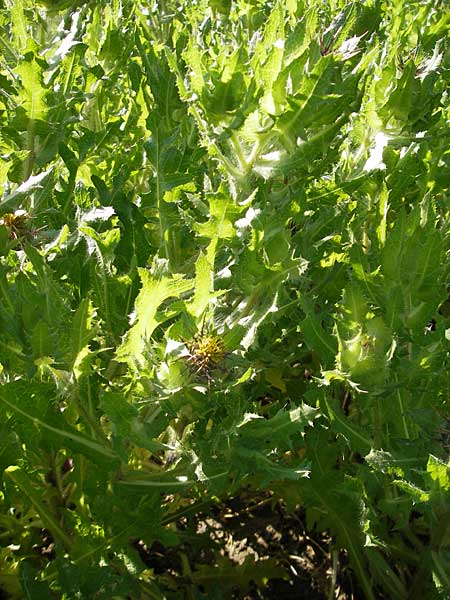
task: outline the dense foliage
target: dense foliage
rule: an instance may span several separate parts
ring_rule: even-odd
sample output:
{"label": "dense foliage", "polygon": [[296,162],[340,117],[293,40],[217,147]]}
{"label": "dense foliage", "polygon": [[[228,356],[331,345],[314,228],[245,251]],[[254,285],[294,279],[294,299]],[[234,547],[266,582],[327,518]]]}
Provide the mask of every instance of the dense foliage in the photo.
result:
{"label": "dense foliage", "polygon": [[[449,50],[446,44],[450,17],[442,0],[376,0],[348,3],[338,0],[188,0],[140,3],[129,0],[61,1],[2,0],[0,16],[1,220],[0,233],[0,468],[3,475],[0,503],[0,586],[12,598],[230,598],[230,587],[249,580],[223,563],[196,571],[183,554],[185,582],[170,590],[170,577],[149,570],[137,549],[137,541],[149,548],[157,541],[166,548],[196,543],[175,526],[179,518],[243,493],[270,492],[292,510],[301,505],[311,527],[331,532],[336,548],[345,548],[363,599],[448,598],[450,591],[450,549],[449,370],[450,306],[448,299],[450,202]],[[265,569],[290,577],[269,560]],[[265,582],[255,563],[254,581]]]}

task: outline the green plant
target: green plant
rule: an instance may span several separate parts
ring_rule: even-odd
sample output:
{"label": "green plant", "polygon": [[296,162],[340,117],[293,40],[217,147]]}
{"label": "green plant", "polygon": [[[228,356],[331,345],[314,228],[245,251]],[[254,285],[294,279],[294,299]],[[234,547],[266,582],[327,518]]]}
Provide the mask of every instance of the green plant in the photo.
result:
{"label": "green plant", "polygon": [[[443,2],[313,1],[160,2],[149,5],[128,1],[33,3],[28,0],[8,0],[0,10],[1,71],[0,254],[0,418],[2,487],[0,512],[1,562],[0,584],[12,597],[81,598],[199,598],[202,579],[181,549],[182,583],[148,569],[135,542],[181,548],[189,541],[177,522],[243,492],[269,490],[291,510],[303,506],[310,526],[331,532],[335,547],[346,549],[362,598],[446,598],[450,592],[449,331],[448,289],[449,193],[448,15]],[[249,560],[235,581],[244,588],[252,578],[264,586],[263,566]],[[287,575],[269,559],[266,573]],[[211,578],[230,577],[224,562]]]}

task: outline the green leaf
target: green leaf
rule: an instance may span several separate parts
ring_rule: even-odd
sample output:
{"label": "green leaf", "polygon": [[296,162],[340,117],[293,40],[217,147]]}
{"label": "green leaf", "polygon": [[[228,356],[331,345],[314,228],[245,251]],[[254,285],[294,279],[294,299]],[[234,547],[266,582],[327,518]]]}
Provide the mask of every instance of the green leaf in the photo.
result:
{"label": "green leaf", "polygon": [[50,439],[45,441],[50,444],[55,442],[59,445],[63,439],[68,446],[74,445],[76,449],[80,449],[86,453],[96,452],[111,459],[117,457],[108,445],[97,441],[80,434],[66,423],[61,414],[51,403],[51,393],[55,389],[47,384],[39,384],[27,385],[25,381],[19,380],[5,385],[0,394],[0,401],[11,411],[17,414],[18,420],[18,429],[27,432],[27,443],[32,445],[37,432],[42,438],[41,443],[44,444],[44,431],[50,435]]}
{"label": "green leaf", "polygon": [[141,281],[141,289],[136,299],[134,312],[135,316],[134,323],[126,334],[116,353],[116,361],[121,362],[127,362],[130,366],[137,365],[145,360],[145,351],[153,333],[158,326],[158,309],[163,302],[170,298],[178,298],[183,294],[191,290],[193,286],[192,280],[185,280],[182,275],[168,276],[157,272],[153,274],[141,267],[138,271]]}
{"label": "green leaf", "polygon": [[300,323],[302,334],[309,349],[317,353],[320,362],[324,367],[334,363],[337,348],[335,339],[330,332],[325,329],[323,321],[320,314],[315,309],[313,303],[310,299],[303,298],[300,303],[306,315],[305,319]]}
{"label": "green leaf", "polygon": [[19,205],[19,201],[30,194],[32,192],[41,188],[43,183],[48,179],[52,172],[52,167],[36,175],[32,175],[12,192],[3,198],[2,202],[0,204],[0,213],[3,214],[11,210]]}
{"label": "green leaf", "polygon": [[427,466],[427,473],[432,482],[433,487],[439,492],[443,493],[447,492],[446,496],[450,499],[450,465],[445,463],[434,456],[430,454]]}
{"label": "green leaf", "polygon": [[219,584],[222,590],[230,590],[236,586],[243,591],[247,590],[251,582],[264,584],[269,579],[283,579],[287,576],[283,567],[277,563],[276,559],[265,559],[255,561],[253,557],[247,556],[243,563],[235,566],[229,559],[222,558],[214,568],[203,565],[192,575],[196,584],[203,587],[212,594]]}
{"label": "green leaf", "polygon": [[[125,448],[130,440],[139,447],[154,451],[160,450],[166,448],[165,445],[153,439],[151,435],[151,427],[146,424],[139,416],[137,408],[127,401],[122,394],[111,392],[105,392],[102,396],[100,403],[100,408],[104,411],[111,423],[113,434]],[[126,453],[122,447],[118,449],[126,461]]]}
{"label": "green leaf", "polygon": [[27,30],[27,22],[24,11],[24,4],[23,0],[15,0],[12,2],[11,13],[11,18],[13,26],[13,32],[15,45],[16,49],[20,51],[27,47],[27,44],[30,40]]}
{"label": "green leaf", "polygon": [[363,524],[363,502],[357,485],[353,482],[347,482],[339,481],[338,476],[328,472],[326,477],[313,471],[310,483],[305,484],[304,493],[304,498],[308,498],[311,503],[309,514],[309,518],[319,522],[321,526],[330,527],[338,536],[338,542],[346,547],[354,568],[367,599],[374,599],[373,587],[367,573],[366,558],[363,548],[364,541]]}
{"label": "green leaf", "polygon": [[331,428],[342,435],[347,440],[350,447],[363,455],[371,449],[373,443],[372,439],[366,434],[368,433],[344,415],[340,407],[334,402],[326,400],[325,401],[326,408],[330,421]]}
{"label": "green leaf", "polygon": [[47,112],[47,107],[45,99],[46,91],[42,84],[40,74],[41,70],[39,65],[36,60],[28,62],[23,62],[18,65],[15,70],[21,79],[23,89],[20,93],[19,97],[19,101],[30,121],[44,120]]}
{"label": "green leaf", "polygon": [[213,290],[213,274],[212,269],[207,257],[204,253],[200,253],[196,263],[196,272],[194,288],[194,295],[192,301],[188,304],[188,309],[191,314],[198,319],[204,314],[209,304],[214,297]]}
{"label": "green leaf", "polygon": [[56,519],[42,501],[41,490],[36,489],[27,475],[19,466],[10,466],[5,471],[5,475],[10,478],[22,493],[26,495],[41,518],[44,524],[51,532],[54,537],[64,545],[68,551],[72,546],[72,541],[66,532],[61,528]]}

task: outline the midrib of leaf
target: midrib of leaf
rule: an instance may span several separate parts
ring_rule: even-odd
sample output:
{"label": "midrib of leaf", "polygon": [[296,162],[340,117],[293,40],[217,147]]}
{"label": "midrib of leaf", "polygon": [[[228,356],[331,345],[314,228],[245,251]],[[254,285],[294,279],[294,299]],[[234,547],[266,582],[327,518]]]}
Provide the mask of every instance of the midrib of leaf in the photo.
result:
{"label": "midrib of leaf", "polygon": [[[294,126],[304,109],[315,94],[316,90],[319,86],[321,84],[322,80],[328,72],[328,65],[331,59],[328,57],[322,57],[317,67],[321,67],[313,70],[313,75],[315,71],[319,70],[319,76],[311,87],[301,105],[298,109],[294,111],[289,120],[284,124],[281,130],[284,135],[292,130],[293,130]],[[307,80],[312,82],[312,77]]]}
{"label": "midrib of leaf", "polygon": [[[198,480],[158,480],[151,475],[149,475],[146,479],[144,474],[138,479],[118,480],[115,485],[125,485],[141,487],[169,488],[174,487],[184,487],[198,484]],[[224,471],[207,478],[209,481],[221,478],[228,475],[228,471]]]}
{"label": "midrib of leaf", "polygon": [[366,569],[360,559],[361,554],[361,550],[355,546],[351,533],[335,510],[333,504],[329,503],[325,495],[321,495],[312,485],[311,490],[325,508],[328,515],[331,516],[333,523],[338,530],[347,542],[346,547],[352,557],[355,567],[355,569],[359,576],[360,581],[363,587],[367,600],[375,600],[370,580],[366,577]]}
{"label": "midrib of leaf", "polygon": [[[269,50],[268,55],[265,59],[262,66],[260,65],[258,70],[265,90],[265,93],[261,101],[261,106],[266,109],[269,114],[275,108],[272,92],[273,85],[277,78],[282,67],[284,51],[284,11],[282,3],[277,3],[271,13],[262,42]],[[279,40],[283,42],[283,46],[280,48],[274,44]]]}
{"label": "midrib of leaf", "polygon": [[142,362],[145,344],[159,324],[156,318],[158,308],[163,301],[171,297],[177,297],[181,294],[191,290],[193,286],[192,280],[183,279],[181,275],[177,275],[172,278],[165,276],[159,278],[152,276],[145,268],[139,268],[138,271],[142,282],[142,286],[135,303],[136,317],[136,322],[126,334],[124,340],[117,350],[115,359],[120,362]]}
{"label": "midrib of leaf", "polygon": [[204,313],[212,297],[212,275],[213,275],[210,263],[207,256],[202,251],[197,259],[196,266],[195,288],[193,300],[190,305],[190,311],[198,318]]}
{"label": "midrib of leaf", "polygon": [[401,230],[400,229],[399,241],[394,257],[395,262],[394,267],[397,275],[400,271],[401,261],[401,257],[405,247],[406,227],[407,226],[406,219],[406,215],[402,212],[400,224]]}
{"label": "midrib of leaf", "polygon": [[325,333],[321,328],[320,331],[316,325],[315,319],[311,318],[310,317],[308,322],[309,322],[314,333],[320,341],[327,349],[330,353],[330,355],[336,356],[336,352],[334,348],[329,344],[326,338]]}
{"label": "midrib of leaf", "polygon": [[13,30],[14,37],[16,41],[16,48],[20,50],[26,47],[29,38],[26,25],[26,21],[23,9],[23,4],[22,0],[14,0],[13,5],[11,11],[11,18]]}
{"label": "midrib of leaf", "polygon": [[329,413],[333,417],[329,416],[331,421],[335,420],[346,430],[353,436],[358,438],[362,442],[366,449],[368,453],[372,446],[372,440],[365,437],[347,423],[347,420],[339,415],[339,413],[333,410],[331,406],[327,400],[325,400]]}
{"label": "midrib of leaf", "polygon": [[26,473],[18,466],[10,466],[5,470],[5,474],[9,476],[20,490],[27,496],[42,519],[53,535],[61,540],[68,551],[73,545],[71,538],[65,533],[53,516],[46,507],[44,503],[37,497],[37,492],[34,491]]}
{"label": "midrib of leaf", "polygon": [[165,221],[164,211],[161,200],[161,185],[160,174],[161,170],[160,165],[160,153],[159,132],[157,128],[153,133],[156,141],[156,163],[155,167],[156,187],[156,201],[159,218],[160,240],[160,246],[163,246],[164,250],[164,257],[170,261],[170,251],[168,241],[166,234],[167,228]]}
{"label": "midrib of leaf", "polygon": [[75,361],[80,351],[84,349],[85,343],[84,338],[88,329],[89,301],[87,298],[83,298],[75,316],[73,329],[74,337],[74,343],[72,346],[72,360]]}
{"label": "midrib of leaf", "polygon": [[355,246],[358,256],[361,267],[359,272],[363,282],[365,291],[374,305],[378,305],[378,301],[372,290],[369,280],[366,273],[366,269],[364,267],[364,260],[362,257],[362,249],[360,245],[356,244]]}
{"label": "midrib of leaf", "polygon": [[[156,205],[159,217],[159,225],[160,247],[163,251],[163,256],[169,260],[172,264],[170,247],[167,234],[169,226],[166,222],[165,210],[161,192],[161,176],[163,172],[163,167],[160,163],[160,137],[161,133],[159,127],[155,127],[152,131],[152,136],[155,142],[156,163],[153,167],[156,186]],[[152,67],[149,61],[148,55],[142,43],[141,36],[145,37],[141,30],[137,29],[135,35],[136,44],[143,63],[145,73],[146,73],[147,84],[150,88],[150,83],[153,79],[152,72]],[[169,119],[168,109],[169,105],[169,86],[167,86],[165,102],[165,120]],[[148,105],[149,112],[155,108]],[[164,115],[160,115],[160,119],[164,119]]]}
{"label": "midrib of leaf", "polygon": [[361,325],[365,315],[359,314],[361,312],[361,308],[365,308],[361,301],[362,301],[362,298],[358,296],[357,292],[354,285],[352,285],[345,289],[347,293],[349,298],[349,303],[352,316],[354,322]]}
{"label": "midrib of leaf", "polygon": [[21,78],[23,88],[19,95],[24,101],[28,116],[31,121],[39,119],[43,119],[46,111],[46,105],[44,100],[45,90],[41,85],[40,76],[40,67],[34,59],[33,62],[22,62],[15,70]]}
{"label": "midrib of leaf", "polygon": [[[406,439],[410,439],[410,436],[404,410],[402,396],[401,397],[401,392],[399,388],[397,388],[396,393],[396,395],[398,400],[399,408],[399,412],[401,416],[401,419],[405,436]],[[395,373],[394,380],[397,384],[398,386],[398,375],[396,374]]]}
{"label": "midrib of leaf", "polygon": [[12,45],[10,44],[9,40],[5,40],[4,36],[0,36],[0,47],[2,51],[2,57],[4,61],[8,64],[8,66],[12,67],[17,64],[18,57],[16,52]]}
{"label": "midrib of leaf", "polygon": [[82,445],[98,452],[109,458],[115,458],[117,457],[114,451],[103,445],[102,445],[95,441],[75,433],[62,430],[47,424],[45,422],[21,409],[10,402],[1,395],[0,399],[13,410],[21,414],[34,423],[60,436],[74,441]]}
{"label": "midrib of leaf", "polygon": [[[208,149],[211,156],[220,161],[230,175],[239,183],[244,184],[247,180],[245,173],[242,173],[222,151],[219,146],[214,135],[210,135],[206,119],[207,115],[203,118],[201,112],[198,107],[198,102],[194,102],[189,93],[191,91],[186,88],[184,79],[181,73],[175,53],[166,48],[165,53],[166,58],[171,71],[175,75],[179,92],[181,97],[185,102],[189,102],[189,108],[196,122],[200,134],[204,142]],[[189,62],[187,66],[191,66]]]}
{"label": "midrib of leaf", "polygon": [[448,565],[445,564],[442,559],[436,551],[432,549],[431,553],[432,563],[435,569],[438,574],[438,578],[443,585],[444,585],[446,590],[450,590],[450,578],[448,569]]}
{"label": "midrib of leaf", "polygon": [[64,81],[62,89],[62,97],[67,98],[69,92],[72,84],[74,68],[75,68],[76,52],[72,51],[70,57],[70,62],[69,66],[65,75]]}
{"label": "midrib of leaf", "polygon": [[230,203],[230,199],[228,199],[224,204],[223,209],[221,212],[221,215],[219,221],[218,219],[217,236],[219,239],[222,238],[222,234],[226,217],[227,211]]}
{"label": "midrib of leaf", "polygon": [[45,91],[42,87],[39,77],[40,69],[36,62],[23,62],[16,68],[16,72],[20,75],[22,83],[22,89],[19,95],[19,101],[22,101],[27,112],[28,120],[26,142],[26,148],[28,155],[24,164],[23,175],[24,182],[31,176],[33,169],[35,158],[35,121],[39,119],[43,120],[46,112],[46,105],[44,99]]}
{"label": "midrib of leaf", "polygon": [[297,152],[294,152],[294,157],[286,161],[287,165],[291,168],[295,167],[305,160],[305,156],[304,152],[306,147],[313,148],[322,139],[326,137],[329,133],[333,132],[337,133],[344,124],[349,118],[348,114],[345,113],[340,117],[336,121],[325,127],[321,128],[319,132],[308,139],[302,144],[296,148]]}
{"label": "midrib of leaf", "polygon": [[3,300],[9,310],[7,311],[11,314],[15,314],[15,307],[11,299],[8,288],[7,289],[6,280],[2,277],[0,275],[0,289]]}
{"label": "midrib of leaf", "polygon": [[425,262],[421,266],[421,271],[419,274],[417,271],[411,279],[411,283],[413,288],[419,291],[423,281],[428,270],[428,267],[431,262],[432,253],[435,249],[433,241],[434,241],[430,235],[430,240],[427,251],[425,257]]}

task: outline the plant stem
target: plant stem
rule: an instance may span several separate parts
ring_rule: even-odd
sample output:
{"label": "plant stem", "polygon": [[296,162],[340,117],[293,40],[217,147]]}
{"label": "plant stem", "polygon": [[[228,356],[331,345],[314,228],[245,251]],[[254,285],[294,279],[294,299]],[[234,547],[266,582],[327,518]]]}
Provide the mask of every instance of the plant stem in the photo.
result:
{"label": "plant stem", "polygon": [[328,600],[332,600],[335,596],[335,592],[337,576],[338,566],[338,553],[336,549],[333,549],[332,554],[332,570],[331,583],[329,592],[328,596]]}

